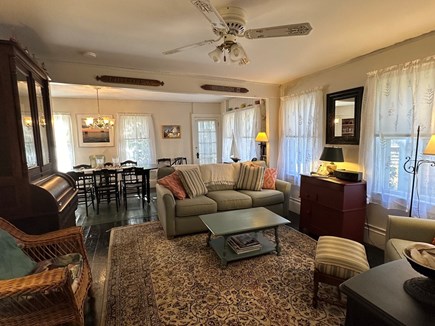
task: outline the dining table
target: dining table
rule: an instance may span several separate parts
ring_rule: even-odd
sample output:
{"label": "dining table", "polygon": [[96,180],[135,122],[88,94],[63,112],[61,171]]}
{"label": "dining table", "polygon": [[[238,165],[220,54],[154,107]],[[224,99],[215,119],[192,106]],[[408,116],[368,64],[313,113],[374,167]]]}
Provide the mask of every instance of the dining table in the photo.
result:
{"label": "dining table", "polygon": [[112,170],[116,170],[120,172],[121,173],[123,169],[134,167],[139,167],[143,169],[143,177],[145,178],[146,196],[146,200],[148,204],[150,201],[150,171],[158,169],[158,165],[156,164],[147,164],[149,165],[139,166],[134,166],[130,165],[126,166],[111,166],[103,167],[87,168],[75,169],[72,171],[78,172],[82,172],[86,174],[93,174],[94,171],[104,169]]}

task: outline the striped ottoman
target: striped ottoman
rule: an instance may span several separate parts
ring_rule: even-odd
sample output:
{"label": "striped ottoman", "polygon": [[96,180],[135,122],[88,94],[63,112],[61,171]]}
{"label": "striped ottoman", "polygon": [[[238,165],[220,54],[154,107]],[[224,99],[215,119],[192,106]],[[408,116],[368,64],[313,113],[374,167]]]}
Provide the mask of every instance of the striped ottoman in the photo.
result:
{"label": "striped ottoman", "polygon": [[319,282],[337,286],[346,280],[369,269],[369,266],[364,246],[358,242],[348,239],[331,236],[321,236],[318,240],[316,249],[314,277],[314,287],[313,306],[317,308],[317,295]]}

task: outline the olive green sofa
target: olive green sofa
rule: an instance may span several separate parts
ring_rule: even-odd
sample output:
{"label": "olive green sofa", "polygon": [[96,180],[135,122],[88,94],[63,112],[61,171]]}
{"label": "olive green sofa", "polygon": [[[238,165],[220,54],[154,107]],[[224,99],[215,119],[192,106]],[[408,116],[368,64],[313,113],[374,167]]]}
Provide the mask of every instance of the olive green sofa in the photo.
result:
{"label": "olive green sofa", "polygon": [[220,175],[219,172],[232,168],[233,178],[237,178],[241,163],[232,163],[230,164],[212,164],[196,165],[194,164],[160,168],[157,174],[158,179],[163,177],[172,173],[177,169],[199,168],[201,175],[208,190],[207,194],[192,198],[188,198],[180,200],[175,198],[172,192],[165,187],[157,183],[156,185],[157,207],[158,217],[168,239],[181,235],[207,231],[206,227],[199,218],[199,215],[214,213],[222,211],[244,209],[254,207],[264,207],[284,217],[287,217],[291,183],[277,179],[275,183],[275,189],[263,189],[259,191],[227,189],[228,190],[214,190],[213,182],[209,179]]}

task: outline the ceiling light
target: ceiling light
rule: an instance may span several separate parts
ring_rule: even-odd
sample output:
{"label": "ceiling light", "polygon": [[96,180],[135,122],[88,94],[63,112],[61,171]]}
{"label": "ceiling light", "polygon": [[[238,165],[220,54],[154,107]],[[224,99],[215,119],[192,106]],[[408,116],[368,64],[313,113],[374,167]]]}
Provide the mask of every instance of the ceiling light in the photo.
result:
{"label": "ceiling light", "polygon": [[247,57],[246,53],[244,49],[240,44],[236,43],[234,43],[229,49],[230,56],[230,60],[234,63],[239,63],[239,65],[247,64],[249,63],[249,59]]}
{"label": "ceiling light", "polygon": [[216,49],[212,51],[208,54],[211,59],[216,63],[217,63],[221,62],[223,55],[223,50],[221,48],[217,47],[216,48]]}
{"label": "ceiling light", "polygon": [[86,118],[85,122],[87,127],[97,129],[108,129],[114,126],[115,125],[115,121],[113,118],[105,116],[100,115],[99,96],[99,87],[96,87],[97,97],[97,103],[98,115],[97,117],[93,117],[91,116]]}

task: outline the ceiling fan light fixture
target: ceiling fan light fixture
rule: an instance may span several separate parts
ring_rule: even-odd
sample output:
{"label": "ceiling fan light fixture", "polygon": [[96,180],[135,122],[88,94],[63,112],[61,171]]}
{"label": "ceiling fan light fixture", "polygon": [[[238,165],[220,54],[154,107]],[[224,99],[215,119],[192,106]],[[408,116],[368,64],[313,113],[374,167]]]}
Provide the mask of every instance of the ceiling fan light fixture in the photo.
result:
{"label": "ceiling fan light fixture", "polygon": [[208,54],[211,59],[216,63],[220,63],[222,59],[223,55],[223,51],[218,47],[216,47],[216,49],[212,51]]}

